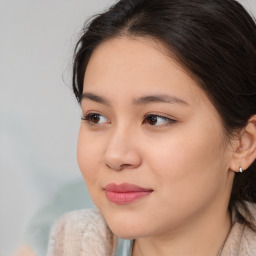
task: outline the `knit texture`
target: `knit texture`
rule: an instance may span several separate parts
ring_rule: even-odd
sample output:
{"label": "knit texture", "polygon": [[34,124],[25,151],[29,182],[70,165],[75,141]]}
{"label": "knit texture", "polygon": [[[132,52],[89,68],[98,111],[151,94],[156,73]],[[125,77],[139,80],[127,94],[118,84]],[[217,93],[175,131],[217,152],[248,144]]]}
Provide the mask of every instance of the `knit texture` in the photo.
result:
{"label": "knit texture", "polygon": [[[236,213],[232,211],[233,224],[231,229],[224,246],[221,256],[256,256],[256,232],[249,228],[244,224],[242,224],[236,221]],[[249,208],[253,218],[252,221],[256,227],[256,206],[255,204],[247,203],[248,208]],[[240,206],[239,212],[247,219],[246,213],[243,211],[241,207]]]}
{"label": "knit texture", "polygon": [[[103,218],[97,209],[90,209],[86,210],[83,210],[71,212],[65,215],[60,219],[57,222],[52,229],[50,237],[47,256],[114,256],[116,251],[118,238],[114,235],[108,227]],[[237,222],[236,218],[236,214],[233,210],[232,215],[233,224],[222,251],[221,256],[256,256],[256,232],[241,223]],[[255,204],[248,204],[254,218],[254,223],[256,223],[256,208]],[[244,212],[240,211],[241,214],[245,216]]]}
{"label": "knit texture", "polygon": [[116,251],[117,243],[117,238],[109,229],[104,220],[97,209],[89,209],[85,210],[75,211],[66,214],[58,220],[52,229],[50,237],[47,256],[114,256]]}

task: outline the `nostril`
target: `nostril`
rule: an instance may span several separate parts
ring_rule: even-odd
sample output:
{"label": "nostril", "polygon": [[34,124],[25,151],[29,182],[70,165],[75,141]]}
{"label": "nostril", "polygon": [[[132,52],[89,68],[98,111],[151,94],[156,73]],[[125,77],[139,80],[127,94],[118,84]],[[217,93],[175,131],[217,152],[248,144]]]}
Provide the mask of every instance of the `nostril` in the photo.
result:
{"label": "nostril", "polygon": [[124,169],[132,169],[138,167],[141,163],[142,162],[140,153],[139,152],[135,147],[129,147],[127,142],[125,145],[121,145],[119,139],[118,141],[116,136],[115,138],[116,140],[110,144],[108,146],[105,152],[104,153],[103,164],[108,167],[111,171],[112,170],[120,171]]}
{"label": "nostril", "polygon": [[132,165],[130,164],[123,164],[119,167],[121,167],[121,169],[125,169],[132,168]]}
{"label": "nostril", "polygon": [[110,169],[117,171],[122,171],[120,170],[132,168],[132,165],[130,164],[126,164],[116,165],[112,165],[106,164],[106,166]]}
{"label": "nostril", "polygon": [[106,164],[106,166],[110,169],[118,171],[122,170],[122,166],[118,165],[112,165]]}

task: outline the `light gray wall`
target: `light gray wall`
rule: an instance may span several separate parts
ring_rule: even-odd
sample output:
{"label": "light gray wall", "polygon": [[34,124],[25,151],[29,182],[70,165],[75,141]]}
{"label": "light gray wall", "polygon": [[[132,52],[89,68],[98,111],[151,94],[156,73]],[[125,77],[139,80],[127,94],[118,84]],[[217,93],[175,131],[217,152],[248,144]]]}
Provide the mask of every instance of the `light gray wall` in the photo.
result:
{"label": "light gray wall", "polygon": [[[87,17],[107,7],[113,0],[14,0],[0,0],[0,173],[0,255],[5,255],[19,245],[20,239],[29,220],[34,213],[62,184],[81,177],[76,162],[76,144],[80,118],[80,110],[67,84],[70,86],[70,67],[73,47],[79,30]],[[256,14],[256,0],[240,0],[243,4]],[[61,76],[64,76],[64,83]]]}
{"label": "light gray wall", "polygon": [[78,33],[87,17],[107,7],[112,0],[45,0],[0,0],[0,173],[0,255],[5,255],[18,245],[28,221],[35,212],[62,184],[81,177],[76,162],[76,144],[80,118],[80,111],[70,89],[70,67],[72,60],[72,52]]}

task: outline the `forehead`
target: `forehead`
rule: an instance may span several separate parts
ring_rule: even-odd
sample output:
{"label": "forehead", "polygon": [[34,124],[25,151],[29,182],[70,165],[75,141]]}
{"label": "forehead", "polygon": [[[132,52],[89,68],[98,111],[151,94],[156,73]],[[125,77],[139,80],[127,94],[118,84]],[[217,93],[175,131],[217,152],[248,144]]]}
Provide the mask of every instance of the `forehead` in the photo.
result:
{"label": "forehead", "polygon": [[165,47],[160,43],[154,40],[147,38],[118,37],[106,41],[100,44],[94,51],[90,59],[85,73],[84,82],[84,92],[100,93],[106,95],[125,97],[132,96],[139,97],[143,94],[166,93],[182,98],[189,103],[197,104],[202,100],[206,100],[206,95],[193,79],[189,76],[185,69],[176,61],[170,55]]}

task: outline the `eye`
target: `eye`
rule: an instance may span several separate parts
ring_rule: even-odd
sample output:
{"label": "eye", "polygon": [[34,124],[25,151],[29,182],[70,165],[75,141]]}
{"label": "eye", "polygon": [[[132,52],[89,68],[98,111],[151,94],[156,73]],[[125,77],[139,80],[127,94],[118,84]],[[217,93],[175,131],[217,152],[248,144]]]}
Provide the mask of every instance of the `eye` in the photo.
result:
{"label": "eye", "polygon": [[146,116],[143,123],[146,123],[152,126],[161,126],[161,125],[163,126],[174,123],[177,121],[163,116],[161,116],[154,114],[150,114]]}
{"label": "eye", "polygon": [[84,120],[89,124],[93,125],[96,124],[100,124],[107,123],[108,121],[108,119],[102,115],[97,113],[89,113],[85,115],[82,118],[82,120]]}

